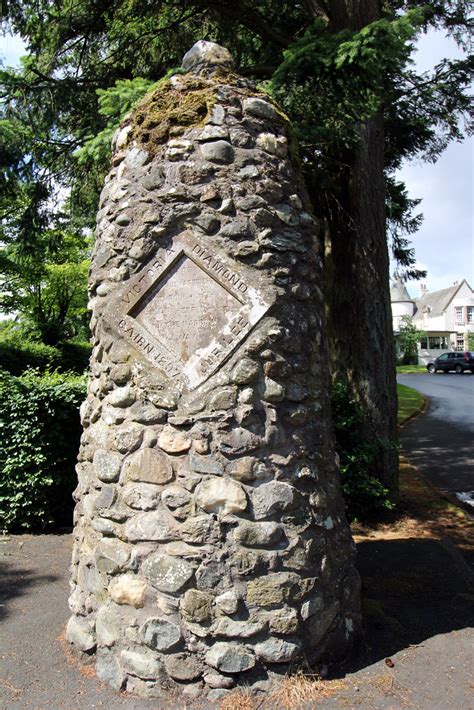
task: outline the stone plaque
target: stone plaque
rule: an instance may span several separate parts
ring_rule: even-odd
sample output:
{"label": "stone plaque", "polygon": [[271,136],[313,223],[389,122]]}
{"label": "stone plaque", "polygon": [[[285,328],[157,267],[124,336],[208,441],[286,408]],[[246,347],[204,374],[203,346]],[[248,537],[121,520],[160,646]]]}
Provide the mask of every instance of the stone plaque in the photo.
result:
{"label": "stone plaque", "polygon": [[269,287],[257,289],[254,282],[255,276],[238,264],[232,264],[228,258],[209,250],[195,235],[185,232],[171,240],[166,247],[161,248],[145,267],[130,279],[111,303],[106,316],[123,337],[134,345],[146,358],[169,378],[185,388],[193,389],[207,379],[227,358],[267,311],[274,299],[273,290]]}

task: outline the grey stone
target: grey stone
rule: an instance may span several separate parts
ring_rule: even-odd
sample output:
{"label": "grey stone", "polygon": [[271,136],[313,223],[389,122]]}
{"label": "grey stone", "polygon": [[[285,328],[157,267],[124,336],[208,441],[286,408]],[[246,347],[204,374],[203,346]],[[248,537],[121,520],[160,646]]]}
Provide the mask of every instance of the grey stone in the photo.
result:
{"label": "grey stone", "polygon": [[220,592],[229,587],[231,583],[228,572],[224,563],[222,562],[209,561],[205,560],[200,566],[196,572],[196,578],[197,584],[200,589],[211,590],[213,593]]}
{"label": "grey stone", "polygon": [[212,702],[221,700],[229,695],[231,691],[223,688],[219,689],[213,689],[209,691],[206,697]]}
{"label": "grey stone", "polygon": [[197,486],[195,497],[197,505],[205,511],[209,513],[218,513],[224,516],[231,514],[242,512],[247,508],[247,498],[244,489],[237,483],[231,479],[227,478],[213,478],[202,482]]}
{"label": "grey stone", "polygon": [[131,675],[127,677],[124,690],[127,694],[147,699],[150,698],[162,700],[165,694],[164,690],[167,678],[163,670],[160,676],[160,680],[158,681],[151,679],[143,679],[139,677]]}
{"label": "grey stone", "polygon": [[117,387],[108,395],[107,399],[107,403],[115,407],[127,407],[133,404],[135,400],[135,393],[131,387]]}
{"label": "grey stone", "polygon": [[91,522],[91,525],[94,530],[104,535],[117,535],[117,525],[109,519],[98,517],[94,517]]}
{"label": "grey stone", "polygon": [[191,446],[191,438],[187,433],[179,430],[169,425],[166,425],[159,435],[158,443],[161,448],[168,453],[175,454],[182,453],[188,451]]}
{"label": "grey stone", "polygon": [[298,653],[300,649],[299,645],[294,642],[286,641],[282,639],[274,638],[270,638],[255,646],[255,653],[259,659],[269,663],[286,663],[292,660]]}
{"label": "grey stone", "polygon": [[287,601],[292,601],[296,589],[298,577],[293,573],[280,572],[266,575],[266,576],[252,580],[247,583],[247,599],[248,603],[263,607],[279,605]]}
{"label": "grey stone", "polygon": [[203,142],[215,140],[220,139],[228,139],[229,135],[229,131],[226,127],[209,124],[204,127],[200,133],[197,138],[198,141]]}
{"label": "grey stone", "polygon": [[257,380],[260,370],[258,363],[248,358],[243,357],[237,364],[232,371],[232,378],[234,382],[241,385],[253,383]]}
{"label": "grey stone", "polygon": [[227,222],[221,229],[219,234],[223,237],[227,237],[231,239],[241,239],[249,235],[249,221],[247,217],[242,218],[238,217],[234,217],[231,221]]}
{"label": "grey stone", "polygon": [[233,638],[249,638],[254,636],[263,631],[266,625],[265,622],[240,621],[227,618],[222,618],[215,623],[212,630],[215,635]]}
{"label": "grey stone", "polygon": [[213,596],[209,593],[194,589],[191,589],[186,591],[181,603],[180,607],[184,617],[188,621],[195,623],[201,623],[209,621],[212,616],[212,608]]}
{"label": "grey stone", "polygon": [[209,400],[209,407],[215,410],[227,410],[231,408],[235,405],[236,400],[237,392],[235,387],[222,387],[216,392],[212,394]]}
{"label": "grey stone", "polygon": [[162,492],[162,501],[164,505],[173,510],[181,507],[189,503],[191,499],[190,493],[182,486],[175,484],[171,484]]}
{"label": "grey stone", "polygon": [[190,699],[191,701],[197,699],[202,695],[203,687],[202,682],[195,682],[193,683],[187,683],[183,686],[182,692],[185,697]]}
{"label": "grey stone", "polygon": [[193,656],[185,653],[179,653],[165,658],[165,668],[169,675],[174,679],[180,681],[194,681],[202,676],[204,668],[202,663]]}
{"label": "grey stone", "polygon": [[117,606],[112,603],[100,607],[97,612],[96,621],[96,634],[98,647],[111,647],[117,643],[128,626],[134,619],[130,614],[129,610],[122,606]]}
{"label": "grey stone", "polygon": [[252,491],[251,495],[255,519],[260,520],[270,516],[276,512],[283,511],[294,506],[295,502],[295,489],[287,483],[273,481],[268,483],[263,484]]}
{"label": "grey stone", "polygon": [[298,616],[296,610],[290,607],[282,607],[284,608],[274,610],[268,613],[267,618],[271,632],[284,635],[295,634],[299,631],[299,625]]}
{"label": "grey stone", "polygon": [[94,454],[93,459],[93,463],[99,480],[106,482],[112,482],[118,480],[121,466],[121,457],[118,455],[103,449],[97,449]]}
{"label": "grey stone", "polygon": [[183,560],[175,558],[165,554],[155,553],[148,558],[143,564],[142,568],[145,575],[157,589],[163,592],[175,593],[182,589],[192,577],[194,572],[193,566]]}
{"label": "grey stone", "polygon": [[121,651],[120,656],[124,670],[141,678],[148,679],[156,679],[162,670],[162,664],[157,655],[146,649],[142,648],[135,651],[126,649]]}
{"label": "grey stone", "polygon": [[275,212],[281,221],[290,226],[296,226],[299,222],[299,218],[298,214],[290,205],[284,204],[280,204],[275,207]]}
{"label": "grey stone", "polygon": [[205,659],[210,666],[226,673],[240,673],[249,670],[255,666],[255,657],[242,646],[225,642],[216,642],[209,650],[206,654]]}
{"label": "grey stone", "polygon": [[95,509],[99,512],[103,511],[111,507],[114,503],[116,499],[116,488],[113,486],[104,486],[98,495],[95,499]]}
{"label": "grey stone", "polygon": [[84,652],[92,651],[95,648],[96,644],[94,632],[94,626],[92,622],[80,616],[71,616],[68,621],[66,629],[66,636],[67,640],[80,650]]}
{"label": "grey stone", "polygon": [[180,527],[180,534],[183,540],[190,543],[203,543],[208,541],[211,536],[214,523],[213,519],[208,515],[200,515],[188,518]]}
{"label": "grey stone", "polygon": [[306,620],[322,611],[324,608],[324,601],[321,593],[312,596],[305,601],[301,606],[300,613],[303,620]]}
{"label": "grey stone", "polygon": [[114,574],[125,567],[130,559],[131,549],[129,545],[119,540],[102,540],[97,546],[95,554],[97,567],[101,572],[105,572],[109,574]]}
{"label": "grey stone", "polygon": [[308,398],[309,393],[308,388],[302,385],[295,383],[290,383],[286,388],[285,395],[287,399],[292,401],[299,402],[303,401]]}
{"label": "grey stone", "polygon": [[207,214],[203,214],[195,219],[195,223],[205,231],[206,233],[211,234],[217,232],[220,226],[220,222],[215,216]]}
{"label": "grey stone", "polygon": [[225,119],[225,111],[222,105],[217,104],[212,107],[211,114],[209,119],[209,123],[215,125],[222,125]]}
{"label": "grey stone", "polygon": [[259,448],[263,443],[262,439],[258,435],[251,431],[242,427],[238,427],[233,429],[230,433],[222,437],[221,440],[220,447],[223,452],[232,455],[237,455],[249,453]]}
{"label": "grey stone", "polygon": [[228,474],[239,481],[246,483],[256,479],[255,466],[257,459],[253,457],[244,456],[228,463],[227,470]]}
{"label": "grey stone", "polygon": [[145,541],[169,541],[177,538],[177,527],[175,522],[166,511],[162,510],[139,513],[135,515],[125,523],[124,533],[126,538],[132,542]]}
{"label": "grey stone", "polygon": [[202,456],[191,452],[189,461],[191,469],[199,473],[222,475],[224,472],[224,462],[214,455],[210,455]]}
{"label": "grey stone", "polygon": [[188,544],[182,541],[176,541],[161,545],[160,550],[165,554],[172,556],[181,557],[190,560],[201,560],[205,554],[211,552],[213,549],[209,546],[197,546]]}
{"label": "grey stone", "polygon": [[217,673],[207,673],[204,677],[204,681],[210,688],[217,689],[228,689],[232,688],[235,684],[235,680],[231,677],[222,675]]}
{"label": "grey stone", "polygon": [[116,223],[120,226],[126,226],[130,224],[130,217],[126,214],[120,214],[116,219]]}
{"label": "grey stone", "polygon": [[215,598],[215,604],[218,609],[224,613],[231,615],[236,613],[238,609],[239,603],[239,598],[235,589],[230,589]]}
{"label": "grey stone", "polygon": [[125,485],[122,492],[122,499],[130,508],[146,511],[148,511],[156,508],[159,502],[161,493],[161,488],[153,484],[133,482]]}
{"label": "grey stone", "polygon": [[288,152],[288,140],[283,136],[277,136],[271,133],[261,133],[257,139],[257,146],[267,152],[282,158],[286,156]]}
{"label": "grey stone", "polygon": [[267,101],[260,98],[253,97],[251,98],[244,99],[243,104],[244,113],[249,113],[255,116],[272,121],[278,121],[280,118],[278,113],[274,107]]}
{"label": "grey stone", "polygon": [[223,163],[231,163],[234,159],[234,150],[232,146],[228,141],[222,140],[218,140],[201,144],[201,151],[205,159],[212,162]]}
{"label": "grey stone", "polygon": [[202,67],[213,67],[232,68],[233,62],[230,52],[225,48],[213,42],[202,40],[198,40],[193,46],[184,56],[182,62],[182,68],[188,71],[195,71]]}
{"label": "grey stone", "polygon": [[140,634],[145,644],[158,651],[166,652],[171,650],[181,642],[182,636],[179,627],[169,621],[157,617],[147,619],[140,629]]}
{"label": "grey stone", "polygon": [[167,483],[173,479],[173,472],[171,464],[165,454],[150,448],[144,448],[128,457],[124,463],[123,472],[123,479],[126,480],[150,483],[161,485]]}
{"label": "grey stone", "polygon": [[283,386],[278,383],[270,378],[266,377],[264,381],[264,388],[262,394],[262,400],[269,402],[281,402],[284,397],[284,390]]}
{"label": "grey stone", "polygon": [[136,402],[129,409],[129,415],[132,420],[141,423],[148,424],[163,423],[166,418],[166,410],[156,408],[152,403]]}
{"label": "grey stone", "polygon": [[140,445],[142,441],[144,433],[143,428],[138,425],[132,425],[122,427],[115,433],[115,444],[118,451],[125,454],[135,451]]}
{"label": "grey stone", "polygon": [[263,547],[272,545],[276,545],[283,539],[283,530],[280,524],[272,522],[253,523],[253,522],[242,520],[234,532],[234,539],[236,542],[249,547]]}
{"label": "grey stone", "polygon": [[97,651],[95,668],[97,676],[100,680],[107,682],[113,689],[118,691],[122,689],[125,682],[126,676],[122,669],[118,660],[113,652],[107,648],[99,648]]}

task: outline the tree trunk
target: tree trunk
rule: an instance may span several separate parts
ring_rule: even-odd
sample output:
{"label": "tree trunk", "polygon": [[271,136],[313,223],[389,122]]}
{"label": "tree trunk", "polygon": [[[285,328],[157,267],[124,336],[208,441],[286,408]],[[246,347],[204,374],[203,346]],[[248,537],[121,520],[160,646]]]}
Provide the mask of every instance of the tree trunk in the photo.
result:
{"label": "tree trunk", "polygon": [[[368,423],[360,433],[362,442],[381,445],[375,459],[372,472],[395,496],[398,488],[398,455],[394,446],[397,441],[397,408],[394,347],[389,290],[389,262],[385,222],[384,165],[384,132],[382,112],[359,125],[360,141],[345,159],[347,167],[342,178],[340,209],[329,219],[328,271],[331,281],[328,285],[328,317],[332,353],[333,377],[347,382],[359,402],[368,410]],[[331,27],[335,32],[345,27],[356,31],[381,16],[378,0],[332,0],[331,5]]]}

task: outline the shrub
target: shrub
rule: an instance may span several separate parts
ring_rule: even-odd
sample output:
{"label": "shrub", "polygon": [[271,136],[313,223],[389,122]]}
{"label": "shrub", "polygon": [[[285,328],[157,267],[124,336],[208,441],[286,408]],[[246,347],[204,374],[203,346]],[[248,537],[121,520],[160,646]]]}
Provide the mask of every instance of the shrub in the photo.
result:
{"label": "shrub", "polygon": [[13,375],[19,375],[29,368],[41,371],[57,369],[64,372],[72,371],[78,373],[82,373],[87,369],[91,350],[89,342],[64,342],[55,347],[38,342],[29,341],[16,335],[0,339],[0,366]]}
{"label": "shrub", "polygon": [[348,386],[341,382],[337,382],[333,385],[332,398],[332,407],[335,436],[336,450],[340,458],[340,465],[342,489],[346,505],[346,512],[350,521],[365,519],[377,511],[393,509],[394,505],[389,496],[389,492],[374,474],[374,463],[381,450],[396,446],[396,443],[384,442],[369,444],[360,444],[359,434],[367,419],[366,411],[354,398]]}
{"label": "shrub", "polygon": [[16,338],[0,341],[0,366],[13,375],[19,375],[28,368],[32,368],[42,371],[57,367],[60,354],[56,348],[40,343],[24,341],[21,344]]}
{"label": "shrub", "polygon": [[15,377],[0,368],[0,527],[7,530],[36,529],[70,524],[73,504],[71,495],[76,483],[75,465],[81,430],[78,410],[86,392],[85,378],[70,374],[27,372],[20,377]]}
{"label": "shrub", "polygon": [[56,346],[60,354],[60,359],[58,366],[61,371],[70,371],[83,374],[88,368],[92,347],[88,341],[64,341]]}

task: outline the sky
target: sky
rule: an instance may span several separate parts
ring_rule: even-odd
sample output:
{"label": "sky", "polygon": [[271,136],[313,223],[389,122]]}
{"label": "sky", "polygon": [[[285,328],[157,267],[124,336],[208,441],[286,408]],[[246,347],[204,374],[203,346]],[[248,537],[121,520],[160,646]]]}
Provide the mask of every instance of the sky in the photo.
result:
{"label": "sky", "polygon": [[[424,214],[424,221],[420,229],[412,238],[417,260],[416,267],[427,270],[427,277],[421,281],[432,291],[451,286],[454,282],[466,279],[474,289],[474,138],[469,138],[460,143],[452,143],[434,165],[417,160],[404,165],[397,176],[406,183],[410,197],[423,199],[418,209]],[[456,58],[462,56],[456,44],[442,32],[431,31],[420,39],[414,59],[419,70],[428,70],[443,57]],[[0,57],[8,67],[17,65],[21,55],[25,53],[23,44],[19,36],[0,37]],[[413,297],[419,294],[420,282],[407,282],[408,293]]]}

